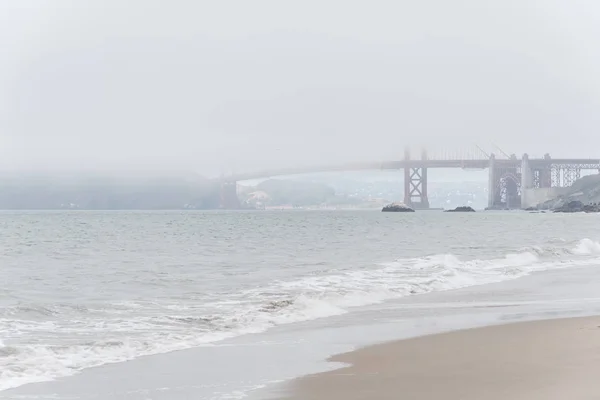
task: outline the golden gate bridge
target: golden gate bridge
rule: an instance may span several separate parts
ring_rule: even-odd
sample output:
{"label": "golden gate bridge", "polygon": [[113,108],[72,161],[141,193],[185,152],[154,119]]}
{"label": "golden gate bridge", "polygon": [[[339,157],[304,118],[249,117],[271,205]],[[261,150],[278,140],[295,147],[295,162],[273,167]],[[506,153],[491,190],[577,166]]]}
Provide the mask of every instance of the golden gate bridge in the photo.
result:
{"label": "golden gate bridge", "polygon": [[219,177],[220,191],[220,207],[224,209],[235,209],[240,207],[237,191],[237,182],[271,177],[330,172],[374,170],[396,170],[403,171],[404,203],[416,209],[429,209],[428,186],[428,170],[436,169],[488,170],[488,209],[521,208],[548,197],[556,196],[562,188],[569,187],[582,176],[582,171],[600,172],[600,158],[552,158],[549,153],[537,158],[525,154],[521,156],[509,155],[498,148],[499,156],[494,153],[488,153],[477,146],[455,150],[441,149],[436,152],[431,152],[424,148],[415,156],[407,146],[402,159],[379,162],[346,163],[337,165],[322,165],[303,167],[271,169]]}

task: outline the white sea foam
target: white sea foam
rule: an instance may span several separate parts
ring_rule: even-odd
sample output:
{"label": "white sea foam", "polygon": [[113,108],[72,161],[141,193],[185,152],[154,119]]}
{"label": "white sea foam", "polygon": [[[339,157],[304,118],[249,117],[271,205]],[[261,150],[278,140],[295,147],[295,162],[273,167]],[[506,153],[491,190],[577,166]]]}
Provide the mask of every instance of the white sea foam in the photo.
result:
{"label": "white sea foam", "polygon": [[[243,334],[262,332],[274,326],[340,315],[351,311],[353,307],[359,307],[415,294],[454,289],[515,279],[536,271],[597,264],[598,260],[591,256],[600,253],[600,243],[584,238],[573,247],[536,247],[495,259],[462,260],[451,254],[399,260],[358,270],[346,270],[269,282],[265,286],[232,292],[197,304],[122,303],[114,304],[114,309],[90,310],[81,308],[78,312],[91,314],[88,318],[52,319],[61,314],[61,309],[44,307],[37,310],[33,308],[9,310],[0,315],[0,331],[10,335],[0,341],[0,390],[69,375],[90,367],[129,360],[142,356],[206,345]],[[43,336],[48,340],[16,345],[7,338],[28,336],[34,337]],[[20,313],[41,314],[49,318],[37,321],[15,318]],[[64,339],[72,336],[89,340]],[[64,336],[53,336],[60,331]]]}
{"label": "white sea foam", "polygon": [[586,238],[581,240],[577,246],[573,250],[573,254],[583,255],[600,254],[600,243]]}

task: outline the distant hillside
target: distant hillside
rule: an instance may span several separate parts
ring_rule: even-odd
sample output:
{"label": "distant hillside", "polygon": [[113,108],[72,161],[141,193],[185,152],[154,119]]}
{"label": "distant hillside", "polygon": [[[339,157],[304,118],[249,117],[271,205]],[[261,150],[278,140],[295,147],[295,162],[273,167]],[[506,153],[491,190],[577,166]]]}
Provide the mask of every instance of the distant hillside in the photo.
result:
{"label": "distant hillside", "polygon": [[354,201],[345,196],[336,196],[335,190],[331,187],[325,184],[296,180],[283,180],[271,179],[258,184],[256,187],[248,188],[240,193],[242,197],[242,201],[247,203],[258,202],[266,206],[278,206],[287,205],[296,207],[343,204],[350,204]]}
{"label": "distant hillside", "polygon": [[168,176],[154,177],[132,176],[90,176],[64,177],[43,175],[0,176],[0,209],[77,209],[100,210],[123,209],[151,209],[218,208],[218,190],[205,179],[199,176]]}
{"label": "distant hillside", "polygon": [[271,204],[277,205],[288,204],[296,206],[301,206],[316,205],[324,203],[331,199],[335,198],[335,190],[327,185],[318,183],[306,182],[290,180],[277,180],[271,179],[257,185],[257,189],[268,194],[270,198]]}

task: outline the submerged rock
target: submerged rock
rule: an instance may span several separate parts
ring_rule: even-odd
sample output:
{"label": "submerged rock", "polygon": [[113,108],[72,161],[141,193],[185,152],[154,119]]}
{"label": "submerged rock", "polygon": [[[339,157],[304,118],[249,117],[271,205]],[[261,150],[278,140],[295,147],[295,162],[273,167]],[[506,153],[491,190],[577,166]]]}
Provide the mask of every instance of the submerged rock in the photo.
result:
{"label": "submerged rock", "polygon": [[443,211],[445,212],[475,212],[475,211],[472,207],[468,206],[461,206],[454,209],[448,210]]}
{"label": "submerged rock", "polygon": [[392,203],[383,207],[382,212],[414,212],[414,210],[403,203]]}

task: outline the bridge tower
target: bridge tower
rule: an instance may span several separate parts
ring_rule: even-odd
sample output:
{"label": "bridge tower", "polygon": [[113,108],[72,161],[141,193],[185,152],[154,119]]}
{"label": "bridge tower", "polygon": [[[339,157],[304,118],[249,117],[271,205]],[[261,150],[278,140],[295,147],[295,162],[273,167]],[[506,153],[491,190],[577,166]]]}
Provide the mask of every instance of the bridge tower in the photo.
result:
{"label": "bridge tower", "polygon": [[521,163],[521,191],[532,188],[533,186],[533,176],[534,174],[529,164],[529,157],[527,153],[522,156]]}
{"label": "bridge tower", "polygon": [[[508,160],[497,160],[493,154],[489,157],[489,176],[488,199],[488,209],[501,209],[520,208],[521,204],[521,185],[523,181],[522,174],[523,161],[518,159],[514,154],[510,156]],[[528,166],[528,159],[524,164]],[[526,182],[529,177],[525,177]]]}
{"label": "bridge tower", "polygon": [[496,173],[495,156],[492,152],[489,157],[488,178],[488,208],[491,209],[495,208],[496,201],[497,183],[495,177]]}
{"label": "bridge tower", "polygon": [[550,188],[552,185],[552,173],[551,158],[550,154],[546,153],[543,159],[545,161],[544,165],[540,168],[534,170],[534,174],[537,176],[534,179],[534,187],[539,188]]}
{"label": "bridge tower", "polygon": [[241,208],[238,196],[237,195],[237,182],[222,182],[220,188],[220,196],[219,209],[239,209]]}
{"label": "bridge tower", "polygon": [[404,203],[410,207],[416,209],[429,209],[429,204],[427,188],[427,169],[426,165],[427,157],[426,149],[422,151],[422,162],[410,163],[411,158],[410,149],[406,146],[404,157],[406,164],[404,168]]}

